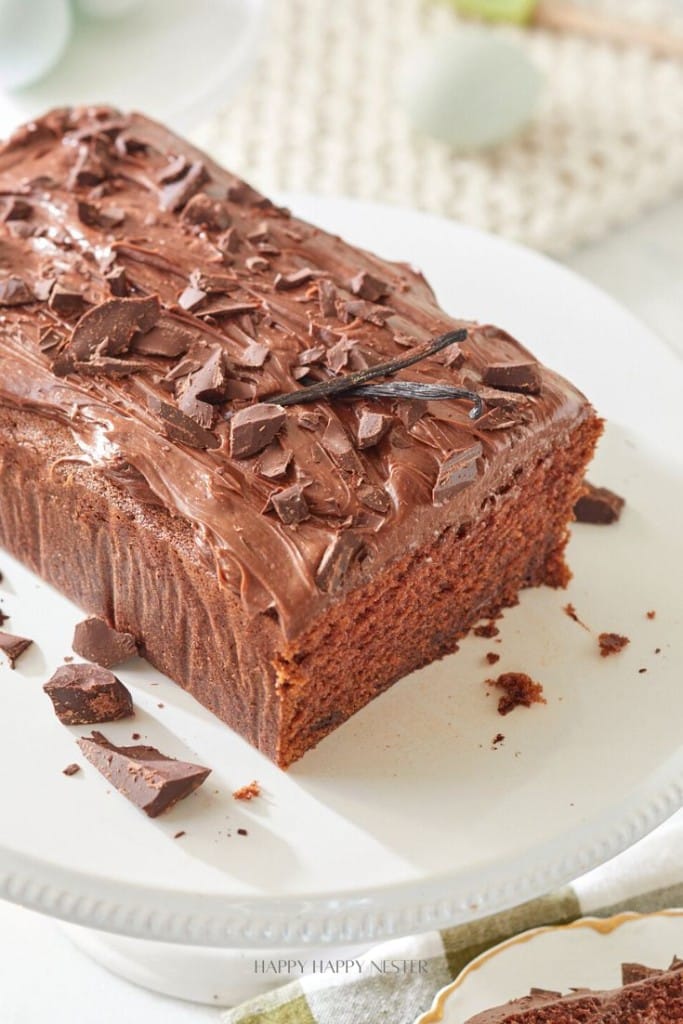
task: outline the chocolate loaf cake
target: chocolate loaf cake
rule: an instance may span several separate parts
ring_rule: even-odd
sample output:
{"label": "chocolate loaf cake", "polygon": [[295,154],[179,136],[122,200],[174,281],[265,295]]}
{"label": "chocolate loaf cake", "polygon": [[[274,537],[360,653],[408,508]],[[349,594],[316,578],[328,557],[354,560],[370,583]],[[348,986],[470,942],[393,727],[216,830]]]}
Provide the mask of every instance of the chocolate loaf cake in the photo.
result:
{"label": "chocolate loaf cake", "polygon": [[452,320],[442,312],[423,277],[407,265],[387,263],[291,216],[197,150],[145,117],[100,108],[55,111],[17,131],[0,153],[0,543],[84,608],[135,639],[143,655],[284,768],[397,679],[452,650],[474,622],[516,602],[521,587],[565,584],[569,574],[563,558],[568,526],[602,423],[575,387],[539,364],[522,345],[497,327]]}
{"label": "chocolate loaf cake", "polygon": [[636,964],[623,964],[622,969],[622,988],[606,991],[578,989],[564,996],[557,992],[535,989],[527,996],[480,1013],[469,1019],[465,1024],[681,1024],[683,1020],[683,960],[675,959],[668,970],[659,970]]}

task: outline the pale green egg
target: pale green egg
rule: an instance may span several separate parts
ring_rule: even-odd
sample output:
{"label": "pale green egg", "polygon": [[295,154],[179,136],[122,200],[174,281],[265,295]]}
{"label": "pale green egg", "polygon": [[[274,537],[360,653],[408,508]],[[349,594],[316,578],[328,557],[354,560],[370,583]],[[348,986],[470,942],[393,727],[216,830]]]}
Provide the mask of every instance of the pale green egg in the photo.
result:
{"label": "pale green egg", "polygon": [[490,31],[469,27],[451,31],[428,41],[406,61],[401,79],[400,100],[411,123],[418,132],[440,139],[460,151],[470,151],[491,147],[514,136],[531,120],[537,107],[543,79],[539,70],[520,47]]}

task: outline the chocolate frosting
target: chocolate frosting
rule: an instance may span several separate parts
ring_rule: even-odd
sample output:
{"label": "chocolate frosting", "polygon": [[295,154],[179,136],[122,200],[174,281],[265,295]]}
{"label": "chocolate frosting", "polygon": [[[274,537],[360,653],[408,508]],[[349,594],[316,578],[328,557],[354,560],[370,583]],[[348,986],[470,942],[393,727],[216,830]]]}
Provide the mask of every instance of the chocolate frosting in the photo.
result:
{"label": "chocolate frosting", "polygon": [[[496,327],[456,321],[443,314],[423,277],[405,264],[387,263],[291,216],[197,150],[145,117],[104,108],[57,110],[18,130],[0,151],[0,198],[6,211],[0,226],[0,402],[61,422],[71,430],[84,462],[141,500],[160,505],[194,524],[199,550],[213,563],[222,582],[239,593],[250,615],[273,610],[287,639],[299,635],[330,602],[447,526],[474,520],[488,495],[510,484],[517,466],[548,453],[591,408],[577,389],[543,366],[518,342]],[[485,398],[485,415],[473,422],[468,402],[350,397],[279,409],[267,400],[315,382],[391,359],[436,336],[465,325],[468,340],[398,373],[395,379],[470,388]]]}

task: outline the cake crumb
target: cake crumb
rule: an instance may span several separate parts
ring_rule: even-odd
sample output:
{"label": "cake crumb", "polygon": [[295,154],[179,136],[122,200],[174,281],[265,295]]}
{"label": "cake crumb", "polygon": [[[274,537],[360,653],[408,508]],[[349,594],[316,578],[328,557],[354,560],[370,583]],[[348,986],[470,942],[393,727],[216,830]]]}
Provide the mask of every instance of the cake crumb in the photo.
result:
{"label": "cake crumb", "polygon": [[81,770],[79,765],[75,763],[71,763],[64,768],[62,773],[67,776],[72,776]]}
{"label": "cake crumb", "polygon": [[654,650],[654,653],[658,655],[659,654],[661,653],[661,647],[660,649],[659,647]]}
{"label": "cake crumb", "polygon": [[138,732],[134,732],[131,734],[131,738],[136,741],[140,739],[142,735]]}
{"label": "cake crumb", "polygon": [[174,839],[178,839],[186,835],[186,831],[184,830],[179,830],[181,831],[176,832],[173,837]]}
{"label": "cake crumb", "polygon": [[504,673],[494,680],[486,680],[486,685],[494,686],[504,691],[498,702],[498,713],[503,716],[520,706],[530,707],[535,703],[547,703],[543,693],[543,688],[541,684],[534,681],[526,673],[512,672]]}
{"label": "cake crumb", "polygon": [[67,655],[68,656],[64,656],[63,661],[68,664],[72,663],[74,660],[73,656]]}
{"label": "cake crumb", "polygon": [[237,830],[237,834],[242,836],[246,836],[248,835],[248,831],[246,829],[242,828],[238,828]]}
{"label": "cake crumb", "polygon": [[647,668],[643,667],[638,670],[639,674],[642,674],[647,672]]}
{"label": "cake crumb", "polygon": [[261,795],[261,788],[259,783],[255,779],[252,782],[234,791],[232,795],[234,799],[239,800],[249,801]]}
{"label": "cake crumb", "polygon": [[492,749],[496,749],[498,745],[503,743],[505,739],[505,735],[499,732],[495,736],[492,741]]}
{"label": "cake crumb", "polygon": [[564,613],[576,623],[588,631],[590,631],[588,626],[580,619],[573,604],[569,603],[563,607]]}
{"label": "cake crumb", "polygon": [[486,660],[489,665],[492,665],[496,663],[500,660],[500,654],[493,652],[488,652],[485,657]]}
{"label": "cake crumb", "polygon": [[488,623],[475,627],[473,631],[475,636],[485,638],[493,638],[499,634],[499,630],[494,620],[490,620]]}
{"label": "cake crumb", "polygon": [[601,633],[598,638],[598,642],[601,656],[606,657],[618,653],[626,647],[630,642],[629,638],[615,633]]}

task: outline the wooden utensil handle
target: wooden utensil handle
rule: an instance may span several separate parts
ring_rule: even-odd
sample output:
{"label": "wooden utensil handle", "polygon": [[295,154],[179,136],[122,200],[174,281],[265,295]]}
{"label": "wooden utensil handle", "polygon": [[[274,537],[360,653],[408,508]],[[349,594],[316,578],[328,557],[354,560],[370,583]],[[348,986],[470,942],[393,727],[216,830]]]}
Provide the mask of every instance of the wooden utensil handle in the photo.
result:
{"label": "wooden utensil handle", "polygon": [[561,0],[540,0],[533,15],[533,22],[540,27],[544,27],[563,32],[570,32],[599,39],[619,45],[638,45],[649,49],[658,56],[667,57],[683,57],[683,36],[672,35],[664,30],[642,23],[620,19]]}

